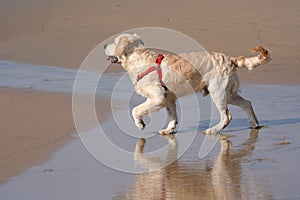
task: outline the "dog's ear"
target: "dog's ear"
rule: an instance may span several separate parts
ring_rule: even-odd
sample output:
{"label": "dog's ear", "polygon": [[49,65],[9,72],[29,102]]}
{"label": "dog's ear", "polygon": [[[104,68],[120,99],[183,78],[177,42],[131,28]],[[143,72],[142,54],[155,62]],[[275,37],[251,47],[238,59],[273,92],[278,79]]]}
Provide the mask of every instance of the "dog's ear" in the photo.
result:
{"label": "dog's ear", "polygon": [[131,42],[130,41],[127,37],[122,37],[119,41],[115,48],[115,52],[114,54],[115,56],[119,56],[119,57],[125,54],[128,50]]}
{"label": "dog's ear", "polygon": [[137,38],[139,43],[139,44],[144,45],[144,43],[141,37],[136,33],[134,33],[133,36]]}
{"label": "dog's ear", "polygon": [[134,49],[139,47],[143,45],[144,45],[142,40],[136,36],[136,37],[125,36],[120,38],[117,45],[116,44],[114,55],[120,57],[123,55],[125,55],[125,56],[131,53]]}
{"label": "dog's ear", "polygon": [[140,36],[136,33],[134,33],[133,36],[139,38],[140,40]]}

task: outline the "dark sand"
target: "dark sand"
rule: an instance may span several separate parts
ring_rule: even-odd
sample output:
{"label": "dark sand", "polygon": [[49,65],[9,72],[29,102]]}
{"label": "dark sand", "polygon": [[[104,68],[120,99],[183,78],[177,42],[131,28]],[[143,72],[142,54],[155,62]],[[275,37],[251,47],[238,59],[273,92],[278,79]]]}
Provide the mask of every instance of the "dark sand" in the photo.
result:
{"label": "dark sand", "polygon": [[71,101],[70,95],[55,93],[47,93],[30,90],[19,90],[1,89],[0,97],[1,101],[0,105],[1,107],[1,136],[0,145],[1,149],[0,154],[1,165],[0,166],[0,180],[1,182],[7,177],[18,174],[28,167],[39,163],[46,160],[47,156],[51,154],[55,149],[70,140],[70,134],[75,132],[75,128],[73,123],[72,112],[70,101]]}
{"label": "dark sand", "polygon": [[[57,149],[68,142],[72,139],[71,134],[76,133],[72,112],[72,96],[69,94],[50,92],[44,92],[31,89],[7,89],[0,89],[0,102],[1,112],[0,119],[1,123],[0,158],[0,183],[6,180],[7,177],[14,176],[20,173],[25,169],[33,165],[43,162]],[[99,121],[104,121],[111,111],[107,98],[99,96],[96,101],[96,109]]]}
{"label": "dark sand", "polygon": [[[92,157],[84,147],[78,138],[63,147],[46,162],[28,169],[22,175],[12,178],[0,187],[0,199],[50,199],[150,199],[219,199],[299,199],[300,193],[298,189],[300,177],[298,171],[300,151],[300,144],[298,138],[298,131],[300,127],[299,113],[300,109],[299,103],[300,97],[299,86],[284,86],[257,85],[243,87],[244,96],[253,100],[254,106],[261,123],[267,127],[257,131],[251,131],[248,127],[248,122],[244,113],[234,107],[230,107],[233,117],[231,124],[224,130],[223,134],[228,137],[227,140],[218,140],[214,137],[207,137],[212,142],[216,142],[215,148],[204,159],[199,159],[198,154],[204,138],[202,131],[209,125],[210,99],[199,97],[201,113],[200,122],[196,120],[194,115],[185,115],[189,113],[195,113],[195,109],[190,97],[179,100],[183,119],[181,119],[180,127],[176,136],[178,144],[174,143],[168,144],[167,140],[155,134],[156,126],[161,125],[164,111],[152,115],[146,130],[142,133],[136,129],[130,119],[123,119],[128,113],[127,109],[122,109],[114,112],[114,118],[110,117],[100,124],[106,136],[120,148],[129,152],[133,152],[139,137],[146,137],[145,153],[151,153],[145,155],[126,157],[121,155],[112,155],[106,147],[102,146],[103,137],[97,129],[79,135],[83,141],[96,144],[96,149],[86,143],[86,147],[94,157],[101,155],[109,155],[111,160],[118,165],[114,167],[106,162],[109,167],[105,166]],[[167,167],[150,173],[132,174],[118,171],[124,169],[138,169],[146,171],[156,169],[183,152],[183,156]],[[194,141],[185,152],[183,147],[190,138]],[[158,154],[154,152],[162,147],[166,148]],[[275,93],[280,90],[286,93]],[[125,120],[122,124],[119,120]],[[284,104],[281,99],[285,99]]]}

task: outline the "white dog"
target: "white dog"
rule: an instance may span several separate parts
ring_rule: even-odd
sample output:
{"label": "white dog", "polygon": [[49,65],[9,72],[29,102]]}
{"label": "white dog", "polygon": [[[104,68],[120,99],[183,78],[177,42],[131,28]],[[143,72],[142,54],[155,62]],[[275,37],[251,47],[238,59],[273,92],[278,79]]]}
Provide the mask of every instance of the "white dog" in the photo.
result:
{"label": "white dog", "polygon": [[146,98],[146,101],[132,110],[132,116],[137,127],[142,130],[146,127],[143,121],[143,116],[160,109],[166,107],[169,119],[169,123],[167,128],[159,131],[160,134],[167,134],[174,133],[175,128],[178,121],[175,102],[177,98],[195,92],[202,92],[205,96],[209,93],[220,114],[221,119],[219,123],[213,127],[206,130],[205,133],[218,133],[228,125],[232,118],[228,109],[228,104],[236,105],[245,111],[247,114],[252,128],[260,128],[259,124],[254,112],[250,101],[244,99],[238,94],[239,88],[239,80],[237,72],[238,68],[246,67],[251,71],[257,66],[264,63],[268,63],[271,59],[269,52],[262,47],[255,47],[252,53],[259,52],[257,56],[248,58],[244,57],[229,57],[222,53],[212,52],[200,52],[186,53],[177,55],[168,53],[164,55],[157,53],[146,48],[141,38],[135,34],[122,34],[115,38],[113,43],[105,46],[105,53],[110,61],[114,63],[119,62],[128,73],[135,87],[136,92]]}

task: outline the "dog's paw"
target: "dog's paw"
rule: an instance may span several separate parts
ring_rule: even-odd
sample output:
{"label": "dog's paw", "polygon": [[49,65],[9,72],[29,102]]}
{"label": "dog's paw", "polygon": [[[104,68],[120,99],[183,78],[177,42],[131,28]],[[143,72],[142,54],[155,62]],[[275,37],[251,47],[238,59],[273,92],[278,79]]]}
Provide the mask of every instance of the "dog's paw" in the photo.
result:
{"label": "dog's paw", "polygon": [[211,134],[212,132],[212,130],[211,129],[207,129],[202,133],[207,134]]}
{"label": "dog's paw", "polygon": [[207,135],[212,134],[221,134],[221,131],[218,131],[212,128],[208,128],[210,129],[206,129],[204,132],[204,134],[209,134]]}
{"label": "dog's paw", "polygon": [[163,129],[158,132],[160,135],[176,134],[175,133],[176,124],[179,122],[177,120],[174,120],[170,121],[166,129]]}
{"label": "dog's paw", "polygon": [[171,129],[163,129],[158,132],[160,135],[165,135],[172,134],[176,133],[173,131],[176,129],[173,128]]}
{"label": "dog's paw", "polygon": [[135,123],[136,125],[139,129],[140,130],[144,130],[145,128],[145,123],[141,120]]}

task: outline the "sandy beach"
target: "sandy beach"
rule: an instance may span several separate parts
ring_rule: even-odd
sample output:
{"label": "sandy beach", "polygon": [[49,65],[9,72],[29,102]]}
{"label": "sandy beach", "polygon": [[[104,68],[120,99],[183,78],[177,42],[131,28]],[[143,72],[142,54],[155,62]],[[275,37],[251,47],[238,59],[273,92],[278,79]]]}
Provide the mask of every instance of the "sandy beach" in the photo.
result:
{"label": "sandy beach", "polygon": [[249,50],[257,45],[262,45],[271,50],[273,57],[272,63],[267,67],[262,68],[257,71],[254,78],[248,76],[246,71],[241,73],[242,79],[249,82],[278,83],[300,83],[298,67],[300,62],[298,54],[300,47],[299,37],[300,25],[299,2],[295,0],[286,2],[280,1],[252,1],[251,3],[232,0],[228,0],[221,3],[206,1],[191,0],[185,3],[179,1],[167,0],[162,2],[158,0],[146,1],[112,1],[106,0],[96,1],[90,0],[86,1],[74,0],[59,1],[55,0],[31,0],[24,2],[13,0],[3,0],[0,7],[0,24],[1,28],[0,37],[0,59],[32,64],[58,66],[78,68],[87,54],[100,42],[112,35],[133,28],[151,26],[169,28],[179,31],[195,39],[208,51],[221,51],[231,56],[249,55]]}
{"label": "sandy beach", "polygon": [[[38,164],[46,160],[49,156],[63,145],[72,140],[72,134],[76,134],[76,129],[74,124],[72,112],[72,95],[59,92],[47,92],[36,90],[29,88],[15,89],[3,88],[0,93],[0,104],[2,113],[0,117],[1,122],[0,159],[0,183],[5,181],[8,177],[16,175],[20,173],[28,167]],[[96,100],[96,110],[99,121],[103,121],[111,114],[110,103],[106,98],[99,96]]]}
{"label": "sandy beach", "polygon": [[29,90],[5,89],[1,89],[1,122],[1,138],[0,142],[1,149],[0,158],[1,162],[0,169],[0,180],[1,182],[7,177],[15,175],[21,172],[28,167],[46,160],[47,156],[51,154],[55,149],[71,139],[70,134],[76,132],[73,123],[71,106],[70,102],[71,100],[69,95],[41,92]]}
{"label": "sandy beach", "polygon": [[[209,51],[220,51],[232,56],[251,55],[249,51],[253,46],[262,45],[272,52],[272,62],[250,73],[246,70],[239,70],[242,85],[246,87],[246,91],[250,91],[249,96],[255,103],[262,103],[256,107],[261,120],[272,128],[263,130],[259,133],[264,135],[260,138],[255,151],[243,155],[241,167],[248,164],[244,159],[250,159],[253,167],[246,168],[246,172],[257,170],[264,176],[271,176],[271,173],[264,174],[261,168],[265,166],[272,168],[272,162],[295,165],[294,156],[285,159],[281,155],[289,155],[289,151],[293,151],[295,156],[299,154],[299,143],[292,143],[299,126],[299,96],[298,92],[300,81],[300,39],[300,4],[298,0],[283,1],[255,0],[248,2],[229,0],[220,2],[191,0],[186,2],[170,0],[161,1],[155,0],[148,1],[94,0],[81,1],[77,0],[29,0],[25,1],[11,0],[1,0],[0,5],[0,88],[1,123],[0,138],[0,182],[4,189],[0,191],[0,196],[10,197],[14,182],[10,182],[11,177],[19,183],[29,181],[16,176],[23,173],[30,178],[35,174],[31,171],[27,174],[26,169],[36,165],[38,170],[53,169],[46,161],[60,149],[79,149],[80,144],[76,134],[72,113],[72,84],[77,70],[89,52],[98,44],[110,36],[129,29],[140,27],[164,27],[184,33],[194,39]],[[108,170],[104,167],[97,168],[91,167],[89,177],[98,172],[111,181],[103,188],[107,188],[106,198],[124,199],[126,195],[138,199],[138,184],[146,177],[130,176]],[[99,121],[106,124],[108,130],[112,129],[117,135],[123,133],[115,129],[111,118],[110,99],[101,94],[95,102]],[[292,198],[300,197],[294,188],[283,187],[281,194],[269,192],[269,188],[263,191],[263,199],[284,198],[285,194]],[[239,135],[249,131],[238,130],[242,126],[248,126],[241,114],[229,130],[229,134]],[[190,170],[185,165],[189,164],[191,155],[198,147],[190,151],[182,161],[184,171],[196,173],[200,166],[194,165]],[[272,172],[283,174],[281,178],[287,182],[294,176],[281,168],[286,166],[278,163]],[[283,183],[277,178],[269,178],[276,183],[270,185],[270,191],[276,191]],[[163,173],[179,173],[180,163]],[[99,164],[78,151],[90,166]],[[121,66],[114,65],[107,71],[115,73],[122,71]],[[137,140],[131,140],[123,145],[133,148]],[[232,141],[233,145],[242,143],[243,137]],[[279,148],[280,158],[270,151]],[[206,162],[211,163],[216,158],[211,155]],[[268,147],[261,141],[272,140]],[[63,157],[74,156],[70,153],[62,153]],[[136,128],[129,124],[129,130],[134,132]],[[83,177],[72,176],[74,182]],[[128,180],[131,185],[121,189]],[[110,191],[109,185],[119,185]],[[261,153],[265,150],[271,154],[269,160],[267,153]],[[258,154],[251,160],[249,154]],[[299,181],[293,180],[293,185],[299,185]],[[63,160],[58,167],[67,165]],[[113,181],[122,176],[120,183]],[[291,107],[285,106],[285,102],[289,102]],[[270,112],[275,106],[277,112]],[[296,172],[295,168],[290,168],[291,172]],[[268,93],[264,97],[264,88]],[[278,90],[272,89],[273,84]],[[96,179],[94,184],[100,184]],[[261,161],[262,165],[255,165]],[[39,167],[43,162],[45,166]],[[39,183],[47,180],[41,179]]]}

